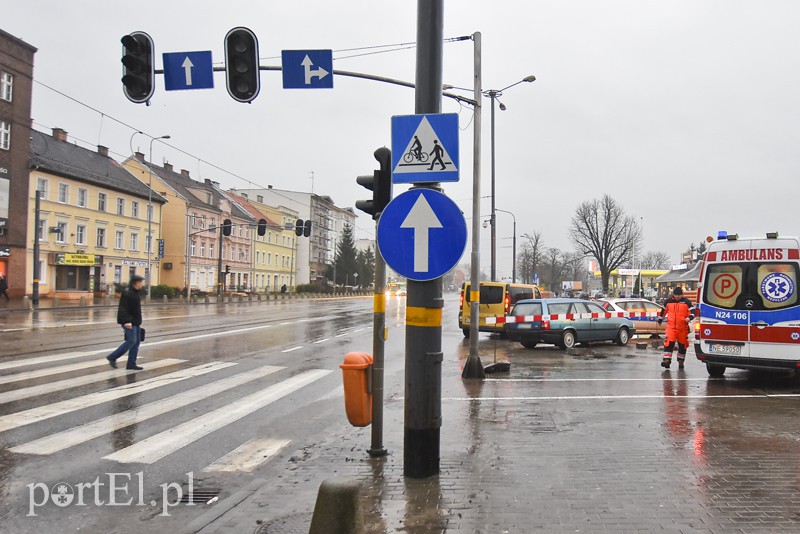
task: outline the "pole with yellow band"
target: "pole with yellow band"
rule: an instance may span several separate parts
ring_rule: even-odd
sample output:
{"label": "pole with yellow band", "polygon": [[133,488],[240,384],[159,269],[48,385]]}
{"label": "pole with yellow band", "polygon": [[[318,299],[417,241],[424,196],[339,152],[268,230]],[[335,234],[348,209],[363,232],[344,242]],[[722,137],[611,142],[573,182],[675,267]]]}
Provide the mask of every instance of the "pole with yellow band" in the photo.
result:
{"label": "pole with yellow band", "polygon": [[442,327],[442,308],[428,308],[407,306],[406,311],[406,326],[425,327]]}

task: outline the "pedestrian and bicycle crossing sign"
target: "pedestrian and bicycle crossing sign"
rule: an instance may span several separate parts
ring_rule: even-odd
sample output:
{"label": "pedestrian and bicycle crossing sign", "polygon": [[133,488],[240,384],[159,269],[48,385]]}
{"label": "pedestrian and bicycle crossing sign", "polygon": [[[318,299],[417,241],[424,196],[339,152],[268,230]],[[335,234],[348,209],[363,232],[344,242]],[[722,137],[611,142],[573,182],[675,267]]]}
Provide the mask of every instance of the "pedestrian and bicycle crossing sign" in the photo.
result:
{"label": "pedestrian and bicycle crossing sign", "polygon": [[455,182],[459,181],[459,131],[457,114],[423,114],[425,115],[392,116],[392,171],[394,183],[412,183]]}

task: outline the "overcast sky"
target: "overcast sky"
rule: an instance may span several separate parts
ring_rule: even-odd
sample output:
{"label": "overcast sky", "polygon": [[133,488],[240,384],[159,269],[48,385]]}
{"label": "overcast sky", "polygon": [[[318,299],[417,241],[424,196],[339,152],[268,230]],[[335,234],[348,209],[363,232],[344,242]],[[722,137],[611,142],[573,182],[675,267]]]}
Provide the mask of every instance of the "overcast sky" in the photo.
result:
{"label": "overcast sky", "polygon": [[[497,207],[516,213],[519,234],[540,229],[547,245],[569,249],[568,224],[577,203],[609,192],[644,223],[645,249],[667,251],[675,262],[683,249],[722,228],[743,235],[775,230],[797,235],[797,202],[800,186],[797,151],[800,139],[799,1],[621,1],[447,0],[445,37],[483,32],[484,89],[501,88],[533,73],[538,81],[513,88],[502,99],[508,109],[497,116]],[[413,113],[413,90],[360,80],[335,78],[335,90],[283,90],[280,73],[262,73],[262,93],[251,106],[234,102],[226,93],[223,73],[216,74],[214,90],[166,93],[160,76],[151,107],[129,103],[121,93],[120,36],[135,30],[147,31],[155,40],[158,65],[163,52],[211,49],[216,61],[222,61],[223,37],[230,28],[244,24],[259,34],[261,58],[276,58],[282,49],[331,48],[335,50],[415,41],[416,2],[373,0],[293,0],[288,2],[144,1],[140,2],[11,0],[3,5],[2,28],[37,47],[34,78],[153,135],[171,134],[173,145],[262,185],[310,190],[310,170],[316,175],[315,192],[332,196],[338,205],[349,206],[365,195],[354,179],[374,168],[373,149],[390,143],[390,116]],[[127,156],[131,131],[38,85],[34,87],[33,117],[39,127],[63,127],[73,136]],[[414,81],[414,50],[335,60],[335,67]],[[446,100],[442,111],[461,113],[462,179],[445,190],[470,215],[472,138],[471,109]],[[468,41],[445,45],[444,82],[458,86],[472,85],[472,44]],[[189,169],[194,177],[218,179],[224,186],[244,188],[248,184],[156,143],[153,159]],[[489,192],[489,107],[484,114],[483,195]],[[499,248],[511,245],[512,220],[498,213]],[[510,275],[511,248],[498,249],[499,275]],[[482,232],[482,266],[489,270],[489,231]],[[372,221],[363,216],[358,223],[359,238],[372,234]],[[146,151],[148,139],[138,135],[133,146]],[[489,215],[489,198],[483,200],[483,215]],[[266,59],[261,63],[279,65],[279,59]]]}

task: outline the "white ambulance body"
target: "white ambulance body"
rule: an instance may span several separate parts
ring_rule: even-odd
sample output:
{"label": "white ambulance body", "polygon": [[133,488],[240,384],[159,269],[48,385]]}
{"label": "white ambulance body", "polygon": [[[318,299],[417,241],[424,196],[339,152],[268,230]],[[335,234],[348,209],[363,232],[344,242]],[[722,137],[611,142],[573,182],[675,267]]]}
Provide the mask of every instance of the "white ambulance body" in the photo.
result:
{"label": "white ambulance body", "polygon": [[795,370],[800,369],[800,301],[798,297],[798,280],[800,276],[800,237],[779,237],[777,233],[769,233],[766,237],[740,238],[721,232],[718,240],[710,242],[705,255],[698,294],[700,317],[695,326],[695,351],[698,359],[706,363],[710,376],[721,376],[727,367],[748,369]]}

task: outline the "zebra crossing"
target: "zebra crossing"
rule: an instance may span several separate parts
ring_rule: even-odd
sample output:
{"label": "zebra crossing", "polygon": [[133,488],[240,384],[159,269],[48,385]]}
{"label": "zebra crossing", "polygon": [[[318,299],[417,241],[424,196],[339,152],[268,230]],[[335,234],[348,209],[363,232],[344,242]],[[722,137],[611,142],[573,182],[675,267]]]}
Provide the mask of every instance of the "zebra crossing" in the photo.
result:
{"label": "zebra crossing", "polygon": [[[145,436],[100,454],[101,459],[122,464],[153,464],[189,447],[203,442],[209,436],[280,400],[295,394],[327,377],[333,371],[325,369],[310,369],[285,377],[291,370],[281,366],[227,361],[194,364],[187,358],[166,358],[145,363],[145,370],[137,373],[123,369],[108,369],[104,359],[98,362],[97,351],[83,351],[0,362],[0,437],[9,453],[37,457],[56,456],[83,446],[96,447],[89,442],[162,417],[144,432]],[[227,451],[202,469],[206,472],[252,471],[276,455],[292,441],[286,436],[243,436],[240,443],[225,446]],[[183,409],[202,402],[211,407],[199,414]],[[105,381],[105,388],[87,393],[80,387],[98,388]],[[64,430],[63,420],[76,422]],[[41,368],[34,367],[65,362],[70,363]],[[64,379],[65,373],[82,374]],[[135,396],[136,402],[120,402]],[[25,401],[24,406],[17,408],[17,401]],[[203,377],[201,385],[192,381]],[[57,394],[57,400],[47,401]]]}

